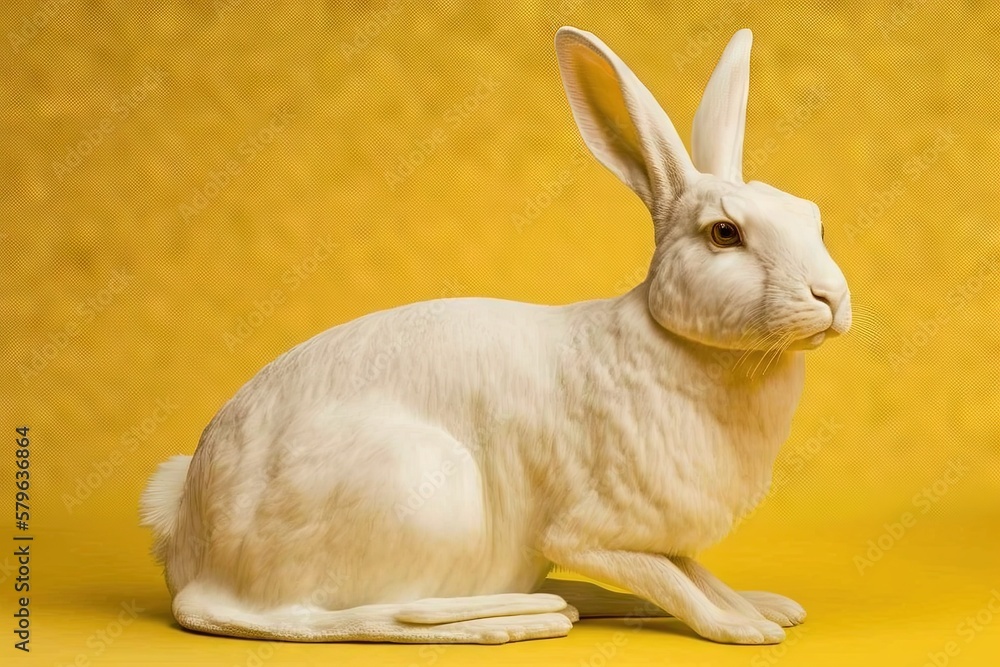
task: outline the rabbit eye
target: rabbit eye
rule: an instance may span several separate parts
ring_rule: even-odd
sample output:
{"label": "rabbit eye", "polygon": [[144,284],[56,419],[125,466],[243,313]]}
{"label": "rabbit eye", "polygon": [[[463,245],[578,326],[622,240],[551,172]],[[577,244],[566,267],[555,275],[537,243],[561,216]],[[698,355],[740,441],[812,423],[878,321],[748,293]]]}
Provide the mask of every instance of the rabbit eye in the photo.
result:
{"label": "rabbit eye", "polygon": [[741,235],[738,227],[734,224],[730,222],[715,222],[711,229],[711,239],[717,246],[724,247],[731,247],[741,245],[742,241]]}

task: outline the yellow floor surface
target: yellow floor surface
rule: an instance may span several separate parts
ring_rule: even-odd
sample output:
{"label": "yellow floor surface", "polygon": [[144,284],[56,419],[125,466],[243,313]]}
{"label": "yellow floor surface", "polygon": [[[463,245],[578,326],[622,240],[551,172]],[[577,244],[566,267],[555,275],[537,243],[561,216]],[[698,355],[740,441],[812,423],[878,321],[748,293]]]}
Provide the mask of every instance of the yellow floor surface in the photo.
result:
{"label": "yellow floor surface", "polygon": [[154,563],[143,555],[149,540],[144,530],[40,530],[33,544],[32,652],[2,664],[125,665],[396,665],[427,667],[434,665],[622,665],[832,665],[1000,665],[1000,541],[996,529],[999,516],[971,513],[948,515],[927,514],[897,535],[867,519],[849,523],[776,524],[765,519],[747,524],[702,560],[734,588],[771,590],[789,595],[806,606],[810,617],[780,645],[757,647],[719,645],[699,638],[674,618],[639,622],[616,619],[580,621],[568,638],[497,646],[319,645],[274,643],[197,635],[180,629],[170,616],[168,595]]}

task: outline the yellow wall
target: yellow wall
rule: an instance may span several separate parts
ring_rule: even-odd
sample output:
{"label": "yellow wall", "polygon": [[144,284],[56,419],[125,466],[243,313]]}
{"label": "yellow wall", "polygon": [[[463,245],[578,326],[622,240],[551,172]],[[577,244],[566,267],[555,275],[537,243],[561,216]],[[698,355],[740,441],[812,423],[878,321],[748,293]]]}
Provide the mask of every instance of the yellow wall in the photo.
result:
{"label": "yellow wall", "polygon": [[[149,537],[135,526],[137,494],[156,463],[172,453],[192,453],[201,430],[220,405],[267,361],[316,332],[374,310],[437,296],[482,295],[554,304],[620,293],[642,278],[651,252],[651,226],[639,201],[584,151],[563,96],[551,42],[555,27],[569,23],[595,32],[624,58],[664,105],[684,138],[708,74],[732,31],[748,25],[755,35],[746,153],[748,174],[820,203],[829,247],[853,286],[855,331],[809,355],[807,386],[791,440],[781,456],[774,494],[742,531],[849,521],[859,527],[844,547],[848,559],[904,512],[924,507],[913,495],[942,478],[951,460],[966,470],[935,499],[928,517],[980,512],[995,522],[1000,482],[996,356],[1000,244],[994,217],[1000,153],[997,12],[995,3],[901,2],[897,4],[638,2],[620,7],[591,0],[496,3],[381,1],[295,3],[259,11],[248,3],[91,3],[9,2],[1,19],[0,104],[2,193],[3,431],[26,422],[33,437],[33,531],[51,538],[38,566],[65,573],[67,590],[101,591],[104,569],[124,568],[147,587],[166,625],[164,593],[145,551]],[[14,459],[0,456],[4,480]]]}

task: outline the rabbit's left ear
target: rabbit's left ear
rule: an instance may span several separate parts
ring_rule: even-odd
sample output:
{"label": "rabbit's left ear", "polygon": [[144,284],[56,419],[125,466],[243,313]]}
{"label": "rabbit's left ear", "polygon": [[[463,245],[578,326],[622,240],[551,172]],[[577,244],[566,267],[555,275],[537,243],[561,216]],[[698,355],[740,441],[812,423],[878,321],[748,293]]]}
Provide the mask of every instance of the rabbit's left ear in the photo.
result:
{"label": "rabbit's left ear", "polygon": [[583,139],[595,157],[636,193],[654,214],[677,198],[695,171],[687,152],[671,121],[649,91],[615,53],[593,34],[564,25],[556,33],[555,44],[561,74],[572,112]]}
{"label": "rabbit's left ear", "polygon": [[709,81],[693,121],[692,130],[692,160],[699,171],[712,174],[724,180],[739,183],[743,182],[742,167],[744,138],[749,87],[749,69],[752,34],[749,29],[742,29],[735,34],[725,49]]}

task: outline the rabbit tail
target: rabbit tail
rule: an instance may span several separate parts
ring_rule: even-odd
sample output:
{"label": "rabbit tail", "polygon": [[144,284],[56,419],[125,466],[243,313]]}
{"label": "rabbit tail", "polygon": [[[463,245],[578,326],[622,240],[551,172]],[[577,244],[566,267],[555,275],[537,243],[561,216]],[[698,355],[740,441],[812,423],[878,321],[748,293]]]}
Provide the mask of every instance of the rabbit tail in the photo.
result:
{"label": "rabbit tail", "polygon": [[151,528],[154,535],[153,554],[160,563],[164,563],[166,547],[175,531],[180,507],[188,471],[192,459],[191,455],[177,455],[161,463],[150,478],[140,499],[140,524]]}

